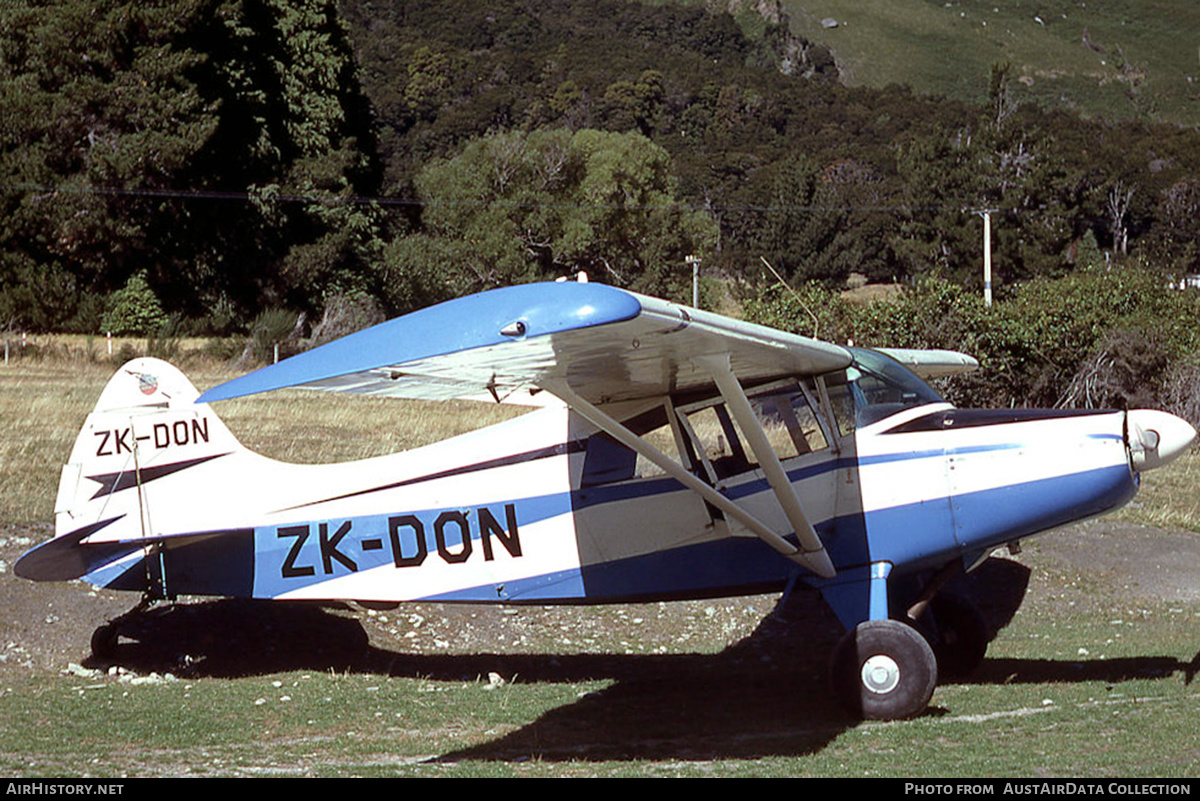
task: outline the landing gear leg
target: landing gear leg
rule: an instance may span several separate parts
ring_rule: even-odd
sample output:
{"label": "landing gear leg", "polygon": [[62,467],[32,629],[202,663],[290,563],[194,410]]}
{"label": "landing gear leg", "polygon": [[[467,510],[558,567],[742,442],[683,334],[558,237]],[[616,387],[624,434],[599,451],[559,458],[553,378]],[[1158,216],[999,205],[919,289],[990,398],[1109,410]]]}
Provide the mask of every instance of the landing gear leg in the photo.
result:
{"label": "landing gear leg", "polygon": [[830,669],[833,687],[840,701],[853,713],[865,719],[887,720],[908,718],[920,714],[928,705],[937,682],[937,661],[926,639],[912,627],[898,621],[880,619],[862,622],[843,637],[832,655]]}

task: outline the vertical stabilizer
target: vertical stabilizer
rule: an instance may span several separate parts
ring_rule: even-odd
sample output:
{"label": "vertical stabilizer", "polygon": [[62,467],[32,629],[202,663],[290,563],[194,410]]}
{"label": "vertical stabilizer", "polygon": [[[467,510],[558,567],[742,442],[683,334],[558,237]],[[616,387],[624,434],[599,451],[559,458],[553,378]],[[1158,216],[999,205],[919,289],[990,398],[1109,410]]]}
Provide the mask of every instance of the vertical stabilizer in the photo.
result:
{"label": "vertical stabilizer", "polygon": [[155,358],[140,358],[126,363],[112,376],[76,439],[68,462],[62,467],[55,507],[56,537],[25,554],[15,565],[16,574],[33,580],[63,580],[96,575],[96,571],[122,572],[130,561],[140,560],[153,540],[176,533],[180,520],[170,512],[179,507],[178,492],[162,487],[173,482],[162,480],[195,469],[216,476],[213,466],[235,455],[254,458],[205,404],[195,404],[199,392],[176,367]]}
{"label": "vertical stabilizer", "polygon": [[155,533],[152,507],[146,488],[154,481],[244,449],[206,404],[195,404],[199,392],[178,368],[156,358],[139,358],[124,364],[111,378],[79,434],[67,464],[63,466],[55,505],[56,535],[61,536],[121,516],[121,522],[105,529],[104,539],[147,537]]}

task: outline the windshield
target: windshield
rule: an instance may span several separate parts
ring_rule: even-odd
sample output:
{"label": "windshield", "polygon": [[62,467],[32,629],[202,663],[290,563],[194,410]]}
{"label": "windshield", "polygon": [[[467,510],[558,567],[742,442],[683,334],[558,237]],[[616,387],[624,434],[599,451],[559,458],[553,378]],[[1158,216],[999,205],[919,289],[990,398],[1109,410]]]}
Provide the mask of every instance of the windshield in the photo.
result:
{"label": "windshield", "polygon": [[826,377],[828,392],[840,430],[844,434],[882,419],[906,408],[935,403],[942,403],[943,399],[917,376],[894,359],[879,352],[858,348],[849,348],[855,361],[846,369],[844,380],[841,375]]}

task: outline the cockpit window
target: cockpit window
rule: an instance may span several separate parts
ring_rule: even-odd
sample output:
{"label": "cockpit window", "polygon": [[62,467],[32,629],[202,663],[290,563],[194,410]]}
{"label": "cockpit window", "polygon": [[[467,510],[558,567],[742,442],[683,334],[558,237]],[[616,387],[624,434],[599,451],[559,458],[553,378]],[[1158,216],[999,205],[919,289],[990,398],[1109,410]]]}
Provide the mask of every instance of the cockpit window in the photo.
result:
{"label": "cockpit window", "polygon": [[910,407],[943,402],[942,398],[911,371],[887,355],[866,349],[850,348],[854,361],[844,374],[826,377],[827,390],[840,431],[844,435]]}
{"label": "cockpit window", "polygon": [[[826,435],[810,401],[809,393],[794,379],[787,379],[746,390],[751,409],[770,446],[779,460],[785,461],[828,447]],[[721,398],[717,397],[679,407],[680,419],[692,462],[713,481],[746,472],[759,466],[757,459],[738,423],[734,419]]]}
{"label": "cockpit window", "polygon": [[[877,351],[850,348],[854,362],[843,371],[818,378],[785,379],[746,389],[751,410],[779,461],[788,461],[829,448],[836,438],[828,420],[820,390],[823,383],[840,434],[845,435],[906,408],[943,401],[938,394],[897,361]],[[737,422],[716,393],[708,397],[688,400],[675,407],[670,400],[623,421],[630,431],[711,484],[759,467],[756,458]],[[659,466],[599,431],[586,438],[581,486],[585,487],[663,475]]]}

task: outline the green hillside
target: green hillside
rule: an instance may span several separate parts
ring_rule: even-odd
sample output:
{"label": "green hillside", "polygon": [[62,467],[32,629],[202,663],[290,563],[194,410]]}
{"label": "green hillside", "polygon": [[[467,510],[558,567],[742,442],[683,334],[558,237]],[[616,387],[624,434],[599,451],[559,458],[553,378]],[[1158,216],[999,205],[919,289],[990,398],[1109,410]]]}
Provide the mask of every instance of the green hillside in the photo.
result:
{"label": "green hillside", "polygon": [[[1023,98],[1047,107],[1073,109],[1085,115],[1110,119],[1136,119],[1193,125],[1200,123],[1200,5],[1193,0],[862,0],[782,0],[797,34],[829,45],[843,73],[844,83],[880,88],[893,83],[907,84],[916,90],[974,102],[986,98],[990,65],[999,62],[1011,62]],[[838,27],[823,27],[822,20],[835,19]]]}
{"label": "green hillside", "polygon": [[[993,287],[1001,294],[1022,283],[1125,260],[1174,277],[1200,271],[1200,126],[1128,122],[1130,116],[1184,119],[1192,101],[1170,99],[1164,62],[1195,11],[1141,13],[1139,17],[1010,2],[1005,13],[917,0],[799,9],[788,23],[815,28],[789,37],[773,0],[676,0],[650,5],[624,0],[246,0],[156,0],[133,14],[125,0],[7,0],[0,12],[0,321],[22,329],[90,332],[150,327],[129,310],[131,298],[195,333],[227,333],[266,313],[304,311],[313,319],[337,302],[374,303],[393,315],[468,291],[583,272],[664,298],[691,296],[686,257],[698,254],[710,273],[757,282],[765,258],[787,281],[841,287],[852,275],[897,284],[931,276],[979,285],[980,209],[993,209]],[[1063,93],[1092,114],[1090,118],[1059,110]],[[1050,105],[1011,102],[1040,92],[1057,92]],[[850,85],[845,86],[824,42],[833,43]]]}

